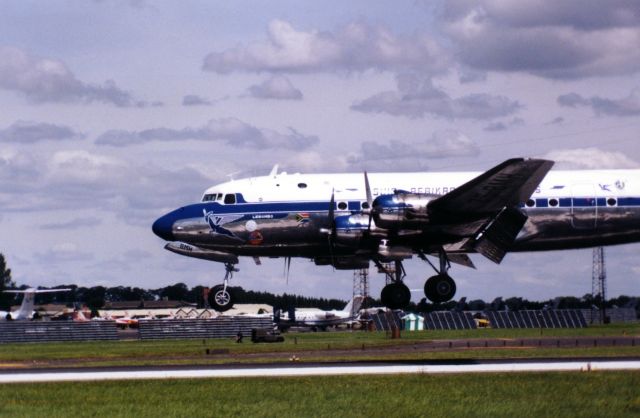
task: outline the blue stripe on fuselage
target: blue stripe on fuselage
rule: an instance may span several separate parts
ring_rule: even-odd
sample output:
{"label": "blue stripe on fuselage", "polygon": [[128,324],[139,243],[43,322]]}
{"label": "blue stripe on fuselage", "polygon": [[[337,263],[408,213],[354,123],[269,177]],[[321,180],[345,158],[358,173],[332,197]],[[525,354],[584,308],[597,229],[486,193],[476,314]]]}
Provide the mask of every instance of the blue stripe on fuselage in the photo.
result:
{"label": "blue stripe on fuselage", "polygon": [[[246,219],[260,219],[259,215],[272,215],[303,212],[325,213],[329,211],[329,202],[318,201],[298,202],[275,202],[230,204],[226,205],[214,202],[199,203],[186,206],[173,212],[181,219],[203,217],[203,208],[208,212],[212,212],[223,215],[238,214],[246,215]],[[605,198],[575,198],[559,197],[557,198],[535,198],[536,207],[526,209],[543,208],[550,208],[548,201],[554,199],[558,201],[556,208],[579,207],[601,207],[607,207]],[[640,207],[640,197],[617,197],[617,207]],[[349,211],[336,211],[336,216],[340,216],[340,214],[359,213],[361,201],[349,201]]]}

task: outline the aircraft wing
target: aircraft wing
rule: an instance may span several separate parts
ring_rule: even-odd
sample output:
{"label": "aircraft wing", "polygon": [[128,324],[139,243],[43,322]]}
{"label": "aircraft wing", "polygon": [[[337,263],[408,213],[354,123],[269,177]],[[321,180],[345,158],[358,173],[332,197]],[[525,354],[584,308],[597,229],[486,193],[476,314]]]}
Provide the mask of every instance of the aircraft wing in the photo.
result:
{"label": "aircraft wing", "polygon": [[[438,198],[429,204],[430,214],[441,222],[442,231],[466,238],[450,246],[465,251],[476,251],[496,263],[500,263],[515,240],[517,235],[527,220],[527,216],[518,209],[518,205],[528,199],[553,165],[553,161],[538,159],[512,159],[504,162],[457,188],[451,192]],[[456,260],[467,265],[472,265],[464,259]],[[449,248],[448,251],[454,251],[454,248]]]}
{"label": "aircraft wing", "polygon": [[429,208],[436,214],[463,215],[496,213],[506,207],[513,207],[526,200],[532,195],[536,188],[553,165],[553,161],[538,159],[525,159],[520,158],[508,160],[482,174],[445,195],[438,198],[429,204]]}

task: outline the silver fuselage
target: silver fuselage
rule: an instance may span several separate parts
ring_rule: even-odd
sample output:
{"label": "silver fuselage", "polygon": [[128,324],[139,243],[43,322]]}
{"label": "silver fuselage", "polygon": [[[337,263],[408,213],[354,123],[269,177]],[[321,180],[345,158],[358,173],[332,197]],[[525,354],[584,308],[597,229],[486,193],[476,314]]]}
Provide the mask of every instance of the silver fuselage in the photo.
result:
{"label": "silver fuselage", "polygon": [[[366,198],[361,174],[291,175],[283,174],[228,182],[212,187],[205,192],[202,202],[186,206],[165,215],[154,224],[155,233],[168,241],[187,244],[183,255],[191,255],[189,245],[205,250],[240,256],[270,256],[322,258],[336,255],[365,257],[376,252],[379,239],[389,239],[391,245],[428,253],[463,238],[440,233],[438,225],[386,236],[386,231],[369,224],[367,215],[362,213]],[[531,251],[566,249],[626,243],[640,241],[640,170],[592,170],[588,171],[550,171],[529,200],[520,207],[529,218],[509,251]],[[390,193],[395,189],[435,195],[446,194],[479,173],[387,173],[369,175],[374,196]],[[331,193],[335,195],[334,210],[329,210]],[[332,244],[328,243],[328,230],[333,227]],[[336,222],[330,219],[331,211]]]}

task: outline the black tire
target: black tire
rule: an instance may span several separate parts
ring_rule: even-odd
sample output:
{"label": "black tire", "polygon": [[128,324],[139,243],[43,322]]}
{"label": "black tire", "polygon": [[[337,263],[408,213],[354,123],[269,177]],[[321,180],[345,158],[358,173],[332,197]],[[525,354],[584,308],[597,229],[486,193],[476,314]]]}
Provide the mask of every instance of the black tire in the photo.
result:
{"label": "black tire", "polygon": [[410,291],[404,283],[399,282],[397,283],[392,283],[385,286],[382,290],[381,294],[381,298],[383,305],[392,310],[398,309],[402,309],[407,307],[410,301],[411,296]]}
{"label": "black tire", "polygon": [[224,289],[224,285],[215,285],[210,291],[208,295],[208,300],[210,307],[219,312],[224,312],[232,308],[234,303],[235,298],[230,288]]}
{"label": "black tire", "polygon": [[424,288],[425,296],[434,303],[442,303],[453,299],[456,292],[456,285],[454,280],[446,274],[440,274],[442,275],[431,276],[426,282]]}

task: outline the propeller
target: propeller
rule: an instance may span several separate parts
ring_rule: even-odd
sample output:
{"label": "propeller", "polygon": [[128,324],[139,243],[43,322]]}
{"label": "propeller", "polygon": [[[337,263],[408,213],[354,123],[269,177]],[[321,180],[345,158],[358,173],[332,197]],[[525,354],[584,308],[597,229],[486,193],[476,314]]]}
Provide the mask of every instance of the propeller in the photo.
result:
{"label": "propeller", "polygon": [[284,271],[283,273],[285,277],[286,283],[288,286],[290,272],[291,264],[291,257],[285,257],[284,264]]}
{"label": "propeller", "polygon": [[373,213],[373,200],[369,181],[367,171],[364,171],[364,178],[366,195],[367,203],[367,210],[362,212],[369,214],[368,221],[368,225],[367,232],[370,233]]}
{"label": "propeller", "polygon": [[328,235],[328,239],[329,251],[332,265],[335,270],[334,250],[336,230],[335,211],[335,189],[332,189],[332,192],[329,206],[329,210],[328,215],[331,226]]}

